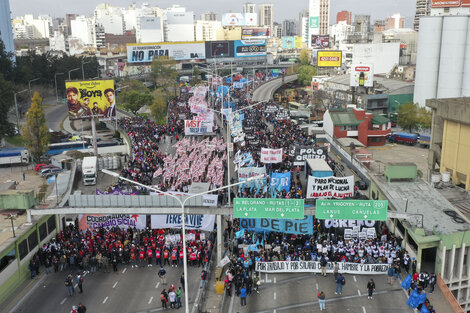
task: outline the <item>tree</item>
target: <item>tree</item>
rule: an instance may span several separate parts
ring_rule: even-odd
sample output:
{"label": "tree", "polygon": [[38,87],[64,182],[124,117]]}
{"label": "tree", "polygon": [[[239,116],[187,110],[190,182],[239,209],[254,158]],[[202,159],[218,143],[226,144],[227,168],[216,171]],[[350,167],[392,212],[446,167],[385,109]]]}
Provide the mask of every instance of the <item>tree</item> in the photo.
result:
{"label": "tree", "polygon": [[298,77],[297,79],[299,83],[305,86],[310,85],[312,80],[313,76],[317,75],[317,68],[311,65],[303,65],[299,67],[298,72]]}
{"label": "tree", "polygon": [[302,49],[300,53],[300,61],[301,65],[306,65],[310,64],[310,53],[308,49]]}
{"label": "tree", "polygon": [[0,110],[3,114],[0,114],[0,140],[6,136],[11,135],[13,129],[12,125],[8,120],[8,116],[7,111],[8,113],[13,105],[13,99],[14,95],[13,92],[13,88],[10,82],[6,81],[0,72]]}
{"label": "tree", "polygon": [[201,72],[197,66],[196,65],[193,69],[192,77],[190,82],[192,86],[194,86],[200,84],[201,80],[201,78],[200,76]]}
{"label": "tree", "polygon": [[22,132],[23,137],[26,143],[26,147],[30,152],[35,162],[39,162],[41,157],[47,150],[50,139],[50,135],[42,106],[42,99],[38,92],[34,92],[31,106],[27,113],[26,118],[26,125],[23,127]]}
{"label": "tree", "polygon": [[419,125],[424,129],[429,129],[431,128],[432,118],[432,113],[424,107],[420,107],[422,108],[419,108],[419,117],[418,115]]}
{"label": "tree", "polygon": [[155,120],[158,124],[162,125],[166,123],[167,107],[168,101],[168,97],[161,89],[155,91],[153,103],[151,107],[150,107],[152,115],[154,116]]}
{"label": "tree", "polygon": [[6,52],[4,43],[0,38],[0,73],[2,73],[5,79],[11,81],[13,78],[14,68],[13,59],[13,55],[10,51],[10,53]]}
{"label": "tree", "polygon": [[155,88],[161,88],[167,91],[171,87],[175,88],[177,83],[178,73],[174,67],[177,62],[175,60],[159,57],[161,58],[155,58],[152,60],[151,71],[151,76],[153,79],[155,84]]}
{"label": "tree", "polygon": [[127,92],[122,92],[120,97],[120,101],[125,109],[135,114],[143,107],[146,105],[151,105],[153,101],[153,97],[151,93],[150,92],[144,93],[139,92],[135,90],[131,90]]}
{"label": "tree", "polygon": [[398,115],[397,121],[398,125],[404,129],[408,129],[410,133],[414,129],[418,128],[419,124],[419,105],[412,102],[406,102],[399,107],[398,112],[397,111]]}

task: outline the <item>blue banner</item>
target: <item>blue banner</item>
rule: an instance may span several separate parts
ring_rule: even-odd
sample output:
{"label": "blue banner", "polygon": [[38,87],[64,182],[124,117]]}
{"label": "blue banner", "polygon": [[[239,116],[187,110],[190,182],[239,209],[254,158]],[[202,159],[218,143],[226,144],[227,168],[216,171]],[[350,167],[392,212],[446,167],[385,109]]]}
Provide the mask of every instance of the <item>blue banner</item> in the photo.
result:
{"label": "blue banner", "polygon": [[290,189],[291,181],[291,174],[292,173],[289,172],[285,173],[272,173],[271,176],[270,184],[271,188],[272,188],[278,191],[285,190],[287,193]]}
{"label": "blue banner", "polygon": [[219,86],[221,85],[217,86],[217,97],[225,97],[227,94],[228,96],[229,88],[228,86]]}
{"label": "blue banner", "polygon": [[232,77],[226,77],[225,80],[226,83],[231,83],[232,81]]}
{"label": "blue banner", "polygon": [[268,231],[281,232],[291,234],[313,234],[313,216],[306,216],[303,220],[285,219],[269,219],[265,218],[257,219],[240,219],[240,227],[247,230],[261,232]]}
{"label": "blue banner", "polygon": [[410,288],[412,280],[412,278],[410,274],[408,274],[408,275],[403,281],[400,286],[406,290],[408,290]]}

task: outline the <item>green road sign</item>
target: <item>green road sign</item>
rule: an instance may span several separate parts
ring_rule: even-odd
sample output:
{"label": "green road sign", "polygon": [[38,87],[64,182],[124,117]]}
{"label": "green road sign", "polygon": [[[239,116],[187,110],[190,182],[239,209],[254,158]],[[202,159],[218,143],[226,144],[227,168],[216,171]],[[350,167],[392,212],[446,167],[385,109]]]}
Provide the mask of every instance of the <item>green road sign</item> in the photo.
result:
{"label": "green road sign", "polygon": [[387,216],[388,200],[334,200],[318,199],[316,202],[316,210],[315,217],[318,219],[331,219],[354,220],[378,220],[383,221],[387,220]]}
{"label": "green road sign", "polygon": [[239,218],[266,218],[289,219],[304,219],[304,199],[269,199],[247,198],[234,198],[234,217]]}

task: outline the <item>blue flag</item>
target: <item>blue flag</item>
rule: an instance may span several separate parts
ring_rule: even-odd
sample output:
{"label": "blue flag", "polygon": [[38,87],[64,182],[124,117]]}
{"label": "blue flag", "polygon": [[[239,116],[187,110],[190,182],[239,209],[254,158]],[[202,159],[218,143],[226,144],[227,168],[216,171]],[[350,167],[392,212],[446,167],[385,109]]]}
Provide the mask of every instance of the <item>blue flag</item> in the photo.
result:
{"label": "blue flag", "polygon": [[422,312],[420,313],[430,313],[430,312],[426,307],[424,304],[423,306],[422,306],[420,311]]}
{"label": "blue flag", "polygon": [[409,274],[403,281],[400,286],[406,290],[408,290],[410,287],[412,280],[412,276]]}
{"label": "blue flag", "polygon": [[47,184],[57,183],[56,182],[56,176],[54,175],[52,176],[50,176],[47,180]]}
{"label": "blue flag", "polygon": [[417,308],[420,303],[419,302],[420,300],[419,295],[416,289],[414,289],[410,295],[409,300],[408,298],[407,305],[414,309]]}
{"label": "blue flag", "polygon": [[423,292],[422,293],[418,295],[418,304],[421,304],[425,302],[426,298],[426,294],[427,293]]}
{"label": "blue flag", "polygon": [[244,236],[245,231],[244,229],[240,229],[240,231],[236,232],[236,238],[240,238],[240,237]]}

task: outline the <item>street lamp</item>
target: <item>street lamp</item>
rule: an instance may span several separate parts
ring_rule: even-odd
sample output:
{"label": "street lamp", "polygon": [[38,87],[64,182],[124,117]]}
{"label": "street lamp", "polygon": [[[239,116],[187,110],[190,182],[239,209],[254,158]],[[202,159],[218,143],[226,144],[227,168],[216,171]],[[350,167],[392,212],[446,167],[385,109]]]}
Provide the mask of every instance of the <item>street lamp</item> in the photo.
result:
{"label": "street lamp", "polygon": [[81,61],[82,62],[81,66],[82,72],[82,79],[85,80],[84,69],[84,64],[87,64],[92,62],[90,61],[84,62],[83,58]]}
{"label": "street lamp", "polygon": [[[106,174],[116,177],[120,179],[139,186],[144,188],[155,192],[164,194],[173,198],[181,205],[182,234],[183,248],[183,263],[184,279],[185,301],[185,312],[189,313],[189,305],[188,292],[189,292],[187,280],[188,276],[187,269],[187,252],[186,247],[185,224],[185,214],[184,207],[186,203],[189,199],[223,189],[229,188],[233,186],[252,181],[263,179],[266,175],[260,175],[253,177],[249,178],[245,181],[222,187],[214,189],[204,192],[188,196],[183,201],[178,197],[169,193],[159,190],[150,186],[145,185],[131,180],[121,176],[117,173],[104,169],[100,170]],[[218,231],[221,232],[222,225],[218,225]]]}
{"label": "street lamp", "polygon": [[30,99],[32,97],[31,90],[31,82],[33,82],[38,80],[41,78],[36,78],[32,80],[31,80],[28,82],[29,88]]}
{"label": "street lamp", "polygon": [[74,69],[73,69],[69,71],[68,72],[68,76],[70,82],[71,79],[71,72],[78,70],[80,70],[80,68],[76,68]]}
{"label": "street lamp", "polygon": [[20,132],[19,119],[19,110],[17,100],[17,95],[24,92],[28,91],[28,89],[24,89],[24,90],[14,93],[14,99],[16,110],[17,127],[17,131]]}
{"label": "street lamp", "polygon": [[56,95],[56,99],[57,103],[59,103],[58,94],[57,80],[56,79],[57,75],[64,75],[64,73],[55,73],[54,77],[55,83]]}

